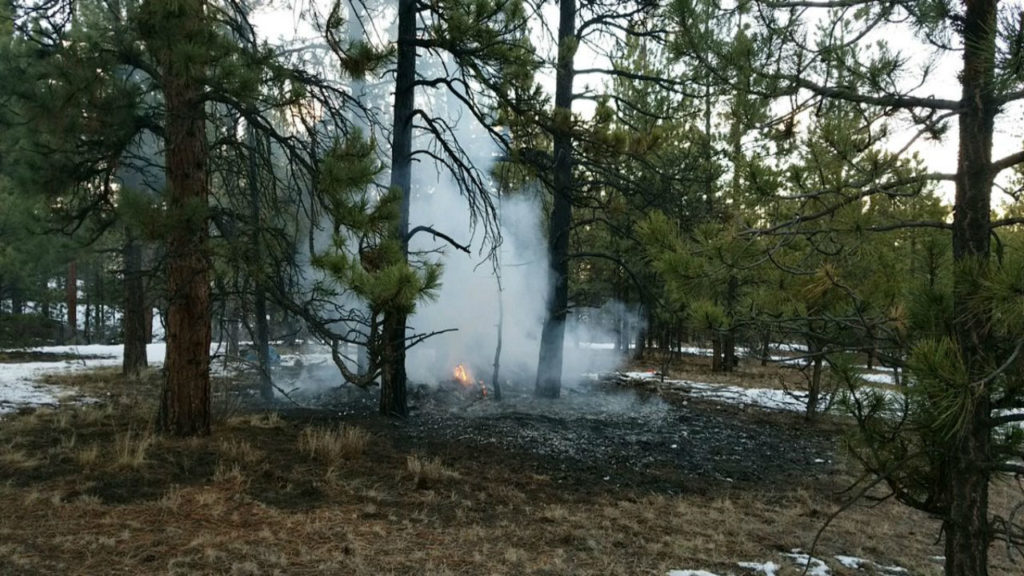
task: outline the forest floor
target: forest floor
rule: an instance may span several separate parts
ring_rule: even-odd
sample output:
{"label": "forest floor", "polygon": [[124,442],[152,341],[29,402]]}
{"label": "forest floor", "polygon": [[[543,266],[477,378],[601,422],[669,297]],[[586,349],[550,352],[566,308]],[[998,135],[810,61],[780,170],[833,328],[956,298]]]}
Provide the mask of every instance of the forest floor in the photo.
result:
{"label": "forest floor", "polygon": [[[795,412],[771,411],[703,398],[638,381],[621,384],[598,381],[567,389],[559,403],[541,402],[510,388],[501,403],[451,383],[411,391],[412,416],[402,422],[377,417],[369,393],[339,390],[269,407],[254,401],[248,378],[218,378],[215,388],[217,421],[211,437],[185,440],[155,436],[152,431],[160,374],[153,370],[140,382],[125,382],[114,367],[37,376],[92,402],[29,408],[0,416],[0,574],[508,574],[797,575],[809,564],[808,574],[862,575],[941,574],[939,522],[888,500],[860,499],[820,530],[851,497],[856,470],[841,447],[846,425],[839,417],[808,424]],[[1006,513],[1019,495],[1016,486],[1000,483],[993,486],[993,513]],[[992,575],[1018,574],[1021,565],[1009,563],[1005,549],[993,547]],[[699,361],[687,361],[669,369],[670,376],[701,375]],[[773,368],[748,367],[751,381],[777,378],[753,375]]]}

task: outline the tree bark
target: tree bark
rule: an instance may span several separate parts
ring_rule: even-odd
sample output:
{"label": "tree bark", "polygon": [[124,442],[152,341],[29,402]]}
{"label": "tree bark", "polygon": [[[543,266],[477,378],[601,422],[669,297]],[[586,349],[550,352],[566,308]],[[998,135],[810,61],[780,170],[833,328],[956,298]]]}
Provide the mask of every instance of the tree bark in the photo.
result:
{"label": "tree bark", "polygon": [[560,0],[558,53],[553,131],[553,150],[554,154],[553,177],[553,203],[548,232],[548,248],[550,272],[553,286],[548,298],[546,319],[542,330],[535,393],[538,397],[557,398],[560,394],[562,376],[565,323],[568,307],[568,253],[573,201],[573,167],[572,114],[571,110],[574,72],[576,0]]}
{"label": "tree bark", "polygon": [[712,337],[712,372],[723,372],[723,336],[716,331]]}
{"label": "tree bark", "polygon": [[818,413],[818,407],[821,390],[821,383],[823,371],[823,357],[821,348],[817,343],[808,342],[808,350],[812,357],[812,373],[809,381],[807,402],[805,412],[805,419],[808,421],[813,421]]}
{"label": "tree bark", "polygon": [[[394,124],[392,148],[391,188],[401,194],[399,220],[394,231],[401,244],[401,256],[404,262],[408,263],[408,240],[411,194],[412,120],[415,104],[416,42],[416,0],[399,0],[398,11],[398,47],[394,104]],[[400,306],[386,311],[383,323],[383,338],[381,388],[379,411],[384,415],[402,417],[407,415],[405,355],[407,313]]]}
{"label": "tree bark", "polygon": [[208,434],[210,430],[210,385],[209,352],[212,335],[211,324],[207,214],[208,192],[207,168],[208,164],[202,79],[202,64],[192,60],[195,48],[188,48],[190,41],[201,41],[205,24],[203,0],[179,0],[173,5],[165,5],[157,0],[150,0],[145,4],[148,11],[162,16],[160,25],[174,31],[177,41],[171,43],[167,37],[157,39],[157,59],[161,71],[166,110],[166,164],[168,187],[168,216],[174,223],[167,239],[167,349],[165,366],[167,377],[161,397],[158,425],[163,432],[183,436]]}
{"label": "tree bark", "polygon": [[263,271],[261,239],[261,202],[258,183],[258,169],[256,155],[256,142],[255,133],[251,126],[247,126],[247,137],[249,148],[247,160],[248,168],[247,174],[250,197],[252,257],[256,264],[253,277],[254,295],[254,343],[257,353],[259,380],[259,391],[262,399],[267,402],[274,400],[274,386],[270,370],[269,329],[268,325],[266,292],[263,280]]}
{"label": "tree bark", "polygon": [[644,313],[644,307],[640,308],[638,331],[636,341],[636,348],[632,358],[635,360],[640,360],[644,359],[644,354],[649,343],[648,338],[648,332],[651,326],[650,316]]}
{"label": "tree bark", "polygon": [[145,302],[144,281],[142,273],[142,247],[138,240],[130,230],[125,231],[126,236],[124,248],[124,311],[123,316],[124,344],[123,374],[129,378],[136,378],[147,368]]}
{"label": "tree bark", "polygon": [[[954,333],[967,368],[968,382],[959,382],[958,386],[975,386],[970,383],[983,380],[989,369],[986,352],[990,347],[989,311],[978,307],[979,280],[987,273],[990,253],[990,205],[993,176],[991,160],[994,120],[997,110],[993,95],[997,0],[977,0],[965,3],[963,29],[962,110],[959,117],[959,153],[953,223],[954,289]],[[987,392],[982,388],[969,391],[973,400],[968,424],[949,444],[945,465],[944,486],[949,499],[949,510],[944,522],[946,576],[987,576],[989,539],[988,516],[989,464],[991,460],[991,430],[987,424],[990,407]]]}
{"label": "tree bark", "polygon": [[68,334],[67,342],[75,343],[77,334],[77,262],[71,261],[68,266],[66,281],[66,301],[68,310],[67,314]]}

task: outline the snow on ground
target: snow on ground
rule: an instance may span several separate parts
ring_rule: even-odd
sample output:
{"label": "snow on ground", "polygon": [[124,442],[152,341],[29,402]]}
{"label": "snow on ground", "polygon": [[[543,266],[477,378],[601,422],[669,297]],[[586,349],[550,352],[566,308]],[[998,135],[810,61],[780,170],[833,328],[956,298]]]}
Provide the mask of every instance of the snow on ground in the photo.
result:
{"label": "snow on ground", "polygon": [[[82,346],[51,346],[28,349],[33,352],[81,356],[77,359],[46,362],[0,363],[0,415],[13,412],[24,406],[56,406],[63,400],[74,396],[73,392],[64,388],[40,383],[36,381],[45,374],[74,372],[108,366],[119,366],[123,360],[123,345],[84,345]],[[147,345],[147,358],[151,366],[163,363],[166,347],[164,343]]]}
{"label": "snow on ground", "polygon": [[736,386],[681,380],[670,382],[673,388],[684,390],[692,396],[720,401],[743,406],[750,405],[776,410],[803,412],[807,406],[806,392],[796,392],[779,389],[761,388],[747,388]]}
{"label": "snow on ground", "polygon": [[864,380],[871,383],[894,385],[895,381],[893,373],[889,372],[882,373],[876,372],[861,372],[860,377]]}
{"label": "snow on ground", "polygon": [[[665,379],[663,383],[669,388],[683,391],[691,396],[739,405],[752,405],[768,409],[801,412],[806,409],[806,392],[796,392],[779,389],[761,388],[751,388],[694,381]],[[661,374],[655,371],[637,372],[620,372],[623,377],[634,380],[653,380],[661,378]]]}
{"label": "snow on ground", "polygon": [[775,576],[781,566],[773,562],[769,561],[764,563],[750,562],[738,562],[739,567],[769,576]]}
{"label": "snow on ground", "polygon": [[[833,557],[841,566],[852,570],[865,571],[869,568],[874,568],[869,573],[891,576],[899,576],[910,573],[907,569],[895,565],[891,566],[876,563],[870,560],[844,555],[837,555]],[[794,549],[790,552],[780,554],[785,558],[796,568],[810,576],[830,576],[832,572],[828,565],[823,559],[811,556],[798,549]],[[781,565],[771,561],[765,562],[737,562],[737,566],[746,573],[761,574],[765,576],[775,576],[782,569]],[[699,569],[688,569],[684,570],[670,570],[666,576],[727,576]]]}

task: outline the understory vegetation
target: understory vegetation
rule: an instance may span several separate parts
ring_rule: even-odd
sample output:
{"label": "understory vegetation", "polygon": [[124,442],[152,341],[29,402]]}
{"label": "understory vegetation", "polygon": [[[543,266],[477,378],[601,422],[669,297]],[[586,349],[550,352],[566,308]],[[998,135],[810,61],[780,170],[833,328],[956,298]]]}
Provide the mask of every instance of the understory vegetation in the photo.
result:
{"label": "understory vegetation", "polygon": [[[102,404],[37,409],[6,418],[0,428],[0,506],[0,571],[13,574],[76,573],[137,574],[395,573],[460,574],[663,574],[672,569],[697,568],[742,574],[737,562],[776,562],[782,576],[802,573],[784,554],[798,547],[825,561],[836,575],[873,573],[845,568],[833,556],[853,556],[923,575],[940,573],[937,520],[889,501],[860,500],[834,519],[814,544],[818,530],[852,496],[845,490],[858,470],[845,459],[826,469],[810,467],[789,479],[739,483],[698,476],[681,476],[669,491],[617,486],[603,478],[616,470],[566,462],[561,469],[530,453],[499,453],[471,438],[460,443],[412,434],[371,416],[336,417],[329,411],[241,411],[222,417],[214,437],[179,439],[152,434],[154,375],[127,388],[115,372],[61,377],[61,383],[89,396],[108,398]],[[1008,505],[1016,488],[1002,482],[993,487],[994,510]],[[1003,548],[993,547],[993,574],[1014,574]],[[834,439],[849,425],[818,424],[804,431]],[[780,416],[774,426],[807,426],[795,415]]]}

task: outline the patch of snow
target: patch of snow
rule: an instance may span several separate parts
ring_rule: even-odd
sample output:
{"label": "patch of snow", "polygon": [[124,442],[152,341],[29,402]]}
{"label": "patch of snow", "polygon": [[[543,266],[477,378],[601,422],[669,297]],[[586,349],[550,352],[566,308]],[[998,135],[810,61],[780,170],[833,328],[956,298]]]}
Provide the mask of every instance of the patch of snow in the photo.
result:
{"label": "patch of snow", "polygon": [[655,371],[632,371],[628,372],[621,372],[620,374],[625,377],[631,379],[640,380],[651,379],[660,377],[659,373]]}
{"label": "patch of snow", "polygon": [[[45,362],[0,363],[0,414],[10,413],[27,406],[57,406],[63,397],[74,395],[73,391],[58,386],[46,385],[36,381],[46,374],[76,372],[100,367],[117,366],[123,362],[123,345],[84,345],[82,346],[49,346],[28,349],[34,352],[91,356],[91,358]],[[164,342],[147,345],[147,358],[151,366],[163,364],[166,349]]]}
{"label": "patch of snow", "polygon": [[894,385],[895,383],[894,378],[892,373],[882,373],[868,372],[860,374],[860,377],[864,380],[872,383]]}
{"label": "patch of snow", "polygon": [[737,562],[739,567],[764,574],[766,576],[775,576],[781,567],[781,566],[773,562],[769,561],[764,563],[750,562]]}
{"label": "patch of snow", "polygon": [[670,382],[675,387],[681,389],[694,396],[731,403],[744,405],[748,404],[770,409],[801,412],[806,409],[806,393],[785,391],[780,389],[756,388],[746,388],[735,386],[682,380]]}
{"label": "patch of snow", "polygon": [[844,567],[852,569],[859,569],[864,564],[868,562],[861,558],[851,556],[839,555],[835,555],[834,558]]}
{"label": "patch of snow", "polygon": [[806,576],[830,576],[831,572],[826,563],[820,559],[808,555],[798,549],[794,549],[791,553],[782,554],[791,559],[796,564],[801,567],[806,567]]}
{"label": "patch of snow", "polygon": [[672,570],[667,573],[667,576],[718,576],[717,574],[702,570]]}

